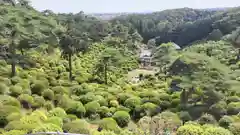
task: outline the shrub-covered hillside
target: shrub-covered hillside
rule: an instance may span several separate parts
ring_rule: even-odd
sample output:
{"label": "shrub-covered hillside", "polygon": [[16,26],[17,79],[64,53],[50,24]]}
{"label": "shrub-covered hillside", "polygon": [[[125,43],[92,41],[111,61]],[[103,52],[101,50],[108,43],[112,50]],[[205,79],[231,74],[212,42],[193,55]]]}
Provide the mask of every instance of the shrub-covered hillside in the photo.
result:
{"label": "shrub-covered hillside", "polygon": [[[148,44],[152,51],[154,66],[155,70],[151,70],[145,74],[137,74],[138,81],[134,83],[128,76],[128,72],[138,70],[139,66],[139,51],[143,49],[145,37],[161,36],[157,33],[152,35],[118,21],[104,21],[88,16],[81,12],[77,14],[56,14],[48,10],[41,12],[36,11],[26,0],[21,0],[16,3],[12,1],[0,1],[0,82],[0,135],[24,135],[28,133],[45,132],[63,132],[94,135],[164,135],[168,134],[179,135],[240,135],[240,80],[239,29],[235,29],[237,25],[222,33],[223,39],[216,38],[212,33],[213,41],[202,40],[182,49],[176,48],[175,44],[165,39],[161,45],[151,39]],[[187,9],[161,11],[154,22],[161,22],[162,18],[174,18],[174,14],[180,17],[173,21],[183,24],[187,21],[194,23],[209,16],[223,15],[222,20],[237,20],[237,13],[234,18],[229,17],[238,9],[231,9],[224,14],[213,11],[203,11]],[[172,30],[181,26],[179,25],[169,26]],[[222,22],[218,22],[222,29],[226,27]],[[144,17],[139,17],[140,22],[144,20]],[[165,32],[159,29],[160,34]],[[131,19],[132,15],[126,17]]]}

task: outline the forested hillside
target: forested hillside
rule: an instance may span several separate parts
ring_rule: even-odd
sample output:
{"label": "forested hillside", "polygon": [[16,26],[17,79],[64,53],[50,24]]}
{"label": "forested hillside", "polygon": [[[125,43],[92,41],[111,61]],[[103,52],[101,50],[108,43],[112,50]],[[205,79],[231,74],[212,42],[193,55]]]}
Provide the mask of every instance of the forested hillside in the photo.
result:
{"label": "forested hillside", "polygon": [[[233,8],[225,10],[199,10],[184,8],[146,14],[133,14],[121,16],[108,21],[98,19],[80,12],[76,14],[57,14],[49,10],[41,12],[35,10],[27,0],[2,0],[0,6],[0,135],[24,135],[28,133],[47,132],[62,132],[95,135],[240,135],[240,21],[240,8]],[[140,66],[139,53],[145,46],[152,51],[152,59],[153,69],[141,69],[144,73],[135,73],[136,81],[128,77],[129,72],[138,71]],[[177,48],[177,44],[182,48]]]}

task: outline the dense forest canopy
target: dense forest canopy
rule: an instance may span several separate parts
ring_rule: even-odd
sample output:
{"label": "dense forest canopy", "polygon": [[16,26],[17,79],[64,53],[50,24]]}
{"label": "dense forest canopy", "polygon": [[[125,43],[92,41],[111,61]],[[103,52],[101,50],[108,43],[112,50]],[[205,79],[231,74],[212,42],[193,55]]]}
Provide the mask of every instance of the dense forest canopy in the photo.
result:
{"label": "dense forest canopy", "polygon": [[71,13],[55,13],[50,10],[40,12],[33,8],[29,0],[0,0],[0,135],[24,135],[28,133],[47,132],[63,132],[94,135],[196,135],[240,135],[240,129],[240,8],[214,9],[204,9],[204,10],[185,8],[168,10],[144,14],[125,14],[106,20],[99,19],[81,12],[75,14]]}

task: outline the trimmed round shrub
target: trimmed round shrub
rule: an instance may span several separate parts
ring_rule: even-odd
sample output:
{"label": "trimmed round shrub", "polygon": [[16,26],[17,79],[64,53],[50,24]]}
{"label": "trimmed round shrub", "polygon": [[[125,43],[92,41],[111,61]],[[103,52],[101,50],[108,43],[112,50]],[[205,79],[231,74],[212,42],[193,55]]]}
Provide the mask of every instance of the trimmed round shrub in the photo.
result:
{"label": "trimmed round shrub", "polygon": [[19,119],[23,116],[19,113],[12,113],[7,116],[7,120],[8,122],[17,120],[21,120]]}
{"label": "trimmed round shrub", "polygon": [[50,109],[51,111],[54,107],[53,103],[50,101],[46,101],[44,104],[44,108],[49,111]]}
{"label": "trimmed round shrub", "polygon": [[239,135],[240,133],[240,122],[238,122],[230,124],[229,129],[233,134],[234,135]]}
{"label": "trimmed round shrub", "polygon": [[7,78],[5,78],[1,76],[0,78],[0,82],[1,82],[8,86],[11,85],[11,81]]}
{"label": "trimmed round shrub", "polygon": [[6,106],[0,106],[0,126],[3,127],[8,123],[7,116],[13,113],[20,113],[20,112],[19,108],[18,108],[14,106],[10,106],[4,105]]}
{"label": "trimmed round shrub", "polygon": [[[27,94],[21,94],[18,98],[18,99],[23,105],[24,102],[27,103],[29,104],[27,105],[28,107],[32,105],[34,102],[34,101],[33,97]],[[25,106],[24,104],[24,108],[27,108]]]}
{"label": "trimmed round shrub", "polygon": [[239,113],[240,111],[240,102],[231,102],[233,103],[229,103],[227,109],[228,116],[229,115],[235,115]]}
{"label": "trimmed round shrub", "polygon": [[21,130],[12,130],[7,132],[6,132],[2,135],[23,135],[27,134],[27,131]]}
{"label": "trimmed round shrub", "polygon": [[227,114],[227,106],[226,102],[222,101],[219,102],[211,106],[209,110],[210,114],[211,114],[217,119],[219,119],[223,116]]}
{"label": "trimmed round shrub", "polygon": [[231,97],[227,97],[227,101],[228,103],[235,102],[240,102],[240,97],[236,96],[229,96]]}
{"label": "trimmed round shrub", "polygon": [[109,108],[105,106],[101,106],[98,111],[99,114],[101,118],[110,117],[112,116],[112,113],[111,113]]}
{"label": "trimmed round shrub", "polygon": [[202,126],[188,124],[183,126],[182,126],[179,128],[178,129],[176,135],[203,135],[204,131],[201,127]]}
{"label": "trimmed round shrub", "polygon": [[65,118],[67,115],[65,111],[61,108],[57,107],[58,108],[55,108],[50,111],[49,110],[48,116],[53,117],[54,116],[62,118]]}
{"label": "trimmed round shrub", "polygon": [[32,132],[33,130],[34,129],[38,127],[39,126],[41,125],[38,123],[28,123],[20,121],[13,121],[9,122],[5,127],[5,130],[9,131],[14,130],[22,130],[28,132]]}
{"label": "trimmed round shrub", "polygon": [[38,119],[41,121],[46,121],[48,119],[46,114],[48,113],[44,110],[42,109],[40,110],[36,110],[33,112],[32,112],[30,116]]}
{"label": "trimmed round shrub", "polygon": [[159,99],[162,101],[171,101],[172,98],[171,95],[170,95],[166,93],[162,93],[159,95]]}
{"label": "trimmed round shrub", "polygon": [[94,101],[95,95],[92,93],[88,93],[88,94],[80,96],[80,101],[84,104],[86,104],[90,102]]}
{"label": "trimmed round shrub", "polygon": [[86,109],[85,108],[81,102],[73,101],[70,103],[69,102],[69,106],[66,110],[67,113],[69,114],[73,114],[80,118],[84,117],[85,113],[86,113]]}
{"label": "trimmed round shrub", "polygon": [[63,120],[64,123],[67,123],[78,119],[78,117],[77,116],[72,114],[68,114]]}
{"label": "trimmed round shrub", "polygon": [[119,104],[117,100],[111,100],[109,103],[110,107],[117,107],[115,108],[119,107]]}
{"label": "trimmed round shrub", "polygon": [[34,84],[31,85],[31,90],[33,95],[34,94],[41,95],[43,91],[47,88],[46,84],[42,81],[38,80],[39,81],[35,81]]}
{"label": "trimmed round shrub", "polygon": [[183,111],[179,113],[179,117],[184,123],[188,121],[192,120],[192,118],[188,112],[187,111]]}
{"label": "trimmed round shrub", "polygon": [[142,105],[141,104],[141,109],[144,111],[145,115],[150,116],[156,115],[156,114],[160,112],[160,108],[156,105],[152,103],[146,103]]}
{"label": "trimmed round shrub", "polygon": [[19,108],[21,107],[21,105],[19,101],[17,99],[7,95],[0,95],[0,102],[2,105],[6,105],[15,106]]}
{"label": "trimmed round shrub", "polygon": [[19,95],[23,94],[23,90],[21,86],[17,85],[13,85],[15,86],[11,86],[9,89],[10,93],[10,95],[14,97],[18,97]]}
{"label": "trimmed round shrub", "polygon": [[45,99],[41,96],[35,95],[37,96],[33,96],[34,102],[32,106],[35,108],[39,108],[44,106],[45,102]]}
{"label": "trimmed round shrub", "polygon": [[56,94],[62,94],[66,93],[67,89],[64,87],[60,86],[56,86],[52,88],[51,88],[55,95]]}
{"label": "trimmed round shrub", "polygon": [[100,104],[98,102],[94,101],[92,102],[90,102],[86,104],[85,105],[86,112],[89,117],[91,114],[96,114],[100,107]]}
{"label": "trimmed round shrub", "polygon": [[52,90],[48,89],[47,89],[42,92],[42,96],[47,100],[53,100],[54,98],[54,92]]}
{"label": "trimmed round shrub", "polygon": [[86,93],[91,92],[91,90],[87,88],[82,86],[83,85],[76,85],[72,87],[71,88],[72,93],[78,96],[88,94]]}
{"label": "trimmed round shrub", "polygon": [[124,111],[129,113],[131,110],[132,109],[126,108],[128,107],[122,106],[121,105],[115,110],[118,111]]}
{"label": "trimmed round shrub", "polygon": [[125,107],[126,107],[132,110],[137,106],[141,105],[141,99],[138,97],[131,97],[133,98],[128,98],[124,103]]}
{"label": "trimmed round shrub", "polygon": [[53,116],[53,117],[48,118],[46,122],[47,123],[51,123],[56,125],[60,127],[64,126],[63,125],[63,119],[58,117]]}
{"label": "trimmed round shrub", "polygon": [[171,103],[168,101],[161,101],[160,104],[160,108],[163,110],[165,110],[171,107]]}
{"label": "trimmed round shrub", "polygon": [[114,119],[115,119],[119,126],[122,127],[122,128],[127,126],[130,120],[130,116],[128,112],[122,111],[118,111],[114,113],[113,118]]}
{"label": "trimmed round shrub", "polygon": [[85,134],[89,134],[90,130],[90,125],[87,121],[83,120],[77,120],[67,123],[66,122],[63,126],[63,130],[69,132],[67,133],[72,133]]}
{"label": "trimmed round shrub", "polygon": [[100,105],[101,106],[108,106],[108,101],[106,99],[105,100],[103,96],[97,95],[96,97],[95,95],[94,101],[97,101]]}
{"label": "trimmed round shrub", "polygon": [[219,120],[219,124],[221,127],[228,128],[230,124],[234,122],[234,119],[231,117],[226,115],[224,116]]}
{"label": "trimmed round shrub", "polygon": [[8,86],[7,88],[6,84],[2,83],[0,83],[0,94],[6,94],[8,91]]}
{"label": "trimmed round shrub", "polygon": [[159,114],[158,114],[156,118],[159,118],[161,122],[162,121],[163,121],[169,124],[169,125],[180,126],[182,125],[182,122],[177,114],[172,112],[166,111],[164,112],[163,112]]}
{"label": "trimmed round shrub", "polygon": [[171,105],[172,108],[175,108],[179,106],[180,104],[180,99],[173,99]]}
{"label": "trimmed round shrub", "polygon": [[118,132],[120,129],[116,121],[112,118],[105,118],[101,120],[99,124],[99,128],[104,129],[102,130],[107,130],[111,131]]}
{"label": "trimmed round shrub", "polygon": [[131,94],[123,93],[121,93],[116,96],[119,98],[117,98],[120,104],[124,104],[124,103],[127,99],[131,97]]}
{"label": "trimmed round shrub", "polygon": [[213,126],[208,125],[204,126],[205,128],[204,127],[204,131],[203,135],[232,135],[232,133],[228,130],[221,127],[215,127]]}
{"label": "trimmed round shrub", "polygon": [[201,125],[208,124],[216,124],[217,123],[216,119],[211,115],[209,114],[205,114],[201,116],[198,121],[200,125],[201,123]]}
{"label": "trimmed round shrub", "polygon": [[50,132],[48,131],[57,132],[63,132],[63,130],[57,125],[49,123],[45,124],[43,124],[38,127],[36,127],[33,131],[33,133],[44,132]]}
{"label": "trimmed round shrub", "polygon": [[14,85],[18,84],[21,80],[21,78],[17,76],[13,76],[15,77],[11,78],[11,83]]}

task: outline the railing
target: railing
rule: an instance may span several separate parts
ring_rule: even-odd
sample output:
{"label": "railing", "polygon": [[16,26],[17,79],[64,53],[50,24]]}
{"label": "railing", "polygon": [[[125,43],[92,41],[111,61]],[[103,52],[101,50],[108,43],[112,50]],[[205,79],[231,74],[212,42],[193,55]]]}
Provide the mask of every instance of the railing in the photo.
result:
{"label": "railing", "polygon": [[86,134],[82,134],[68,133],[54,132],[37,132],[39,133],[25,134],[28,135],[45,135],[49,134],[54,135],[88,135]]}

